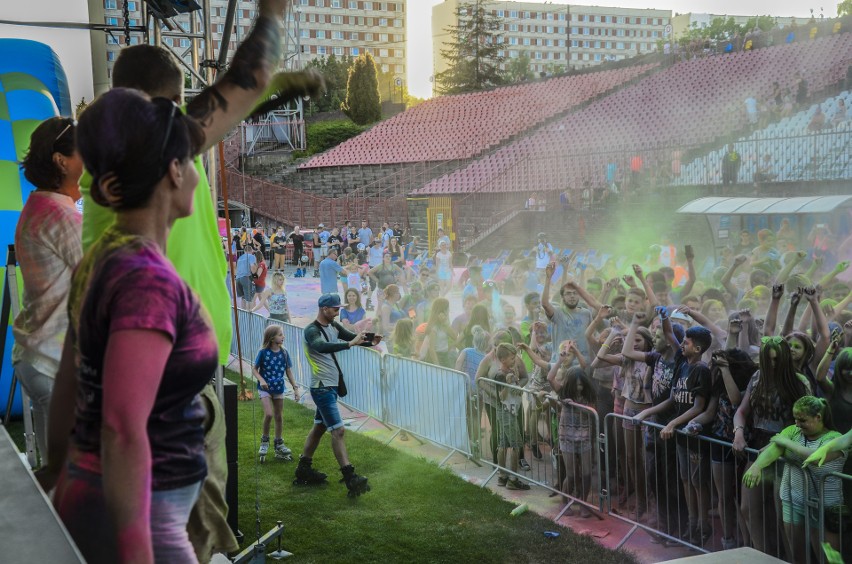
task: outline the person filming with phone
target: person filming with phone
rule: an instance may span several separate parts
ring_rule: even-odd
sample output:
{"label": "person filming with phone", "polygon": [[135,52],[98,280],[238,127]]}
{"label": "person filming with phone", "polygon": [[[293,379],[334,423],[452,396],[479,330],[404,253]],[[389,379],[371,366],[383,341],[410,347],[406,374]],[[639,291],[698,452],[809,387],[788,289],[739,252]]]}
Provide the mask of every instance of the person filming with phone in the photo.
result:
{"label": "person filming with phone", "polygon": [[375,346],[381,342],[383,336],[372,333],[352,333],[335,320],[342,306],[338,294],[325,293],[318,300],[319,311],[316,320],[307,326],[304,331],[306,353],[312,371],[310,393],[316,408],[313,427],[307,437],[295,474],[294,485],[318,485],[326,482],[327,475],[314,469],[312,465],[312,458],[326,430],[331,433],[332,449],[351,498],[370,491],[367,477],[357,475],[349,460],[344,438],[344,425],[337,406],[337,398],[347,396],[345,380],[337,356],[355,346]]}

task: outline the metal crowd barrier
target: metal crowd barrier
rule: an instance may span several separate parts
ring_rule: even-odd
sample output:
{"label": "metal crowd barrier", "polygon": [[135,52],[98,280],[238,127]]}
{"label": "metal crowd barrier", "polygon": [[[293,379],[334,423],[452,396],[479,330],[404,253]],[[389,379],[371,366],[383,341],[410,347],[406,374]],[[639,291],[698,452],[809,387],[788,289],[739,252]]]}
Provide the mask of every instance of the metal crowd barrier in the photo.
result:
{"label": "metal crowd barrier", "polygon": [[[594,409],[577,403],[567,404],[558,401],[555,395],[538,394],[520,387],[482,378],[477,380],[478,412],[482,415],[477,440],[481,461],[495,468],[483,486],[499,473],[498,485],[503,485],[503,480],[521,479],[562,495],[567,501],[555,520],[566,514],[573,514],[573,506],[579,504],[581,513],[587,512],[602,519],[603,498],[600,464],[596,453],[600,435],[598,415]],[[565,440],[559,441],[559,428],[563,412],[569,429]],[[525,459],[530,470],[523,469],[518,459]]]}
{"label": "metal crowd barrier", "polygon": [[339,400],[343,405],[367,415],[381,422],[385,422],[384,406],[383,363],[382,354],[370,348],[358,346],[336,355],[345,379],[348,394]]}
{"label": "metal crowd barrier", "polygon": [[[817,533],[817,546],[824,547],[827,542],[837,554],[833,561],[852,562],[852,540],[848,536],[852,531],[852,511],[850,511],[849,503],[852,499],[852,474],[834,472],[820,477],[817,481],[816,492],[818,496],[816,508],[818,524]],[[826,482],[833,478],[840,480],[841,487],[843,494],[843,503],[838,506],[825,507],[824,503]],[[824,548],[820,553],[821,562],[829,560]],[[852,464],[848,459],[843,472],[848,472]],[[808,507],[813,510],[813,500],[809,500]]]}
{"label": "metal crowd barrier", "polygon": [[[604,443],[607,491],[606,512],[633,526],[616,546],[621,547],[639,529],[646,531],[654,542],[680,544],[705,553],[748,546],[786,561],[810,564],[830,562],[823,545],[827,542],[841,559],[832,562],[852,562],[852,542],[844,541],[843,535],[852,523],[847,507],[852,489],[852,476],[834,473],[825,474],[781,458],[763,470],[761,484],[747,489],[742,483],[742,478],[760,452],[748,447],[741,456],[732,451],[732,443],[702,435],[692,436],[679,429],[671,439],[662,439],[660,435],[663,426],[652,422],[639,423],[623,415],[609,414],[603,441],[615,441],[615,461],[611,461]],[[785,524],[781,499],[781,486],[785,480],[804,485],[802,513],[786,520],[803,522],[801,527]],[[843,481],[845,493],[843,504],[832,508],[825,507],[824,489],[826,480],[832,477]],[[809,519],[813,526],[805,526]]]}
{"label": "metal crowd barrier", "polygon": [[384,355],[383,360],[385,383],[385,423],[401,428],[427,440],[468,456],[472,455],[467,417],[468,391],[468,378],[466,374],[439,366],[392,355]]}
{"label": "metal crowd barrier", "polygon": [[[398,428],[391,440],[402,430],[433,443],[451,449],[451,453],[458,452],[472,458],[469,437],[466,409],[469,399],[467,375],[453,370],[391,355],[384,355],[367,347],[356,347],[337,356],[348,387],[348,395],[340,400],[343,405],[368,416],[387,426]],[[238,309],[239,333],[243,360],[252,363],[262,344],[263,333],[268,324],[274,323],[282,326],[284,333],[284,346],[291,358],[295,381],[304,388],[309,388],[311,383],[311,369],[304,349],[304,329],[295,325],[267,319],[258,314]],[[238,357],[236,331],[231,346],[231,354]]]}
{"label": "metal crowd barrier", "polygon": [[[602,424],[595,409],[578,404],[566,404],[525,389],[486,379],[477,379],[474,391],[464,373],[359,347],[339,356],[350,393],[341,403],[388,426],[405,432],[452,450],[442,463],[456,452],[495,468],[482,485],[486,485],[499,474],[498,483],[518,479],[547,489],[567,500],[556,520],[578,507],[602,518],[598,510],[633,526],[617,545],[621,548],[636,531],[643,530],[656,542],[684,545],[703,553],[748,546],[781,559],[809,564],[852,561],[852,542],[845,535],[852,527],[852,474],[818,472],[780,459],[764,470],[761,486],[744,488],[741,477],[759,453],[750,447],[737,456],[730,443],[704,435],[692,436],[679,429],[668,441],[660,437],[661,424],[608,413]],[[302,328],[238,309],[243,359],[252,362],[261,345],[264,328],[271,322],[282,325],[296,380],[302,387],[310,387],[311,371],[304,349]],[[785,475],[805,484],[803,514],[794,518],[814,526],[785,527],[780,492]],[[826,508],[824,489],[837,486],[830,479],[842,481],[843,504]],[[559,426],[563,413],[568,437],[560,449]],[[235,336],[231,352],[237,353]]]}

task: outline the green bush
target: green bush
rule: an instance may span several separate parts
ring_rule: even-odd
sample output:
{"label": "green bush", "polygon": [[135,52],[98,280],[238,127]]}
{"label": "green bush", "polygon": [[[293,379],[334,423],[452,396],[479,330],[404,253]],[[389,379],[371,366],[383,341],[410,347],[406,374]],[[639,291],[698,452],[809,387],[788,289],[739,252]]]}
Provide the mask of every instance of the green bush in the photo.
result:
{"label": "green bush", "polygon": [[308,124],[306,129],[307,151],[297,151],[292,155],[296,158],[300,158],[325,151],[363,132],[367,128],[355,124],[349,120],[340,120],[326,121]]}

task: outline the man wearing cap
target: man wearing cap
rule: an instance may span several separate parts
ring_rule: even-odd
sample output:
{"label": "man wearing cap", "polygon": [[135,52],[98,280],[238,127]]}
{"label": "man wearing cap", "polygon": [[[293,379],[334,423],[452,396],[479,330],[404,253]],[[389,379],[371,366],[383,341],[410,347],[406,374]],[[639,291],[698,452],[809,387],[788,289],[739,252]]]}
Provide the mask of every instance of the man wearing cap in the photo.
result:
{"label": "man wearing cap", "polygon": [[[329,231],[325,229],[324,223],[319,223],[317,227],[314,231],[313,239],[314,245],[313,249],[315,266],[317,266],[321,260],[322,260],[328,255],[328,239],[331,235]],[[318,276],[318,272],[315,272],[315,276]]]}
{"label": "man wearing cap", "polygon": [[336,294],[323,294],[318,301],[319,310],[316,320],[305,328],[304,333],[306,355],[311,368],[310,394],[316,406],[314,425],[307,437],[295,474],[295,485],[312,485],[324,483],[328,475],[312,469],[312,457],[326,431],[331,432],[332,448],[351,498],[371,490],[367,478],[356,474],[354,467],[350,464],[344,438],[344,426],[337,404],[339,393],[345,395],[338,355],[355,346],[373,346],[381,342],[381,336],[373,335],[370,341],[365,341],[366,333],[352,333],[335,321],[341,307],[340,297]]}
{"label": "man wearing cap", "polygon": [[338,252],[336,247],[331,247],[328,252],[328,256],[321,261],[319,265],[319,275],[322,294],[336,294],[338,291],[338,280],[339,274],[344,272],[344,268],[337,262]]}

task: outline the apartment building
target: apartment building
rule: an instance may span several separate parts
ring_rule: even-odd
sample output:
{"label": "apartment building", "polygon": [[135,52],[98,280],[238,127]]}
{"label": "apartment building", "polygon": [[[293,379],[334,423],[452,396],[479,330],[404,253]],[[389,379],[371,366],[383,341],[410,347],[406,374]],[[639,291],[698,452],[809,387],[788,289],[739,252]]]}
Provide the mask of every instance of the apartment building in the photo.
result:
{"label": "apartment building", "polygon": [[[716,18],[722,18],[724,19],[733,18],[737,25],[746,25],[754,16],[730,15],[724,15],[701,13],[691,13],[675,14],[671,21],[673,28],[673,36],[676,40],[693,28],[708,28]],[[801,17],[775,17],[776,21],[779,26],[784,27],[794,23],[799,26],[807,25],[811,18]]]}
{"label": "apartment building", "polygon": [[[672,15],[670,10],[643,9],[559,4],[541,2],[483,1],[488,10],[502,22],[501,29],[504,58],[515,59],[525,52],[531,58],[531,70],[535,72],[556,72],[566,67],[581,68],[592,66],[608,60],[618,60],[656,50],[658,40],[664,37]],[[434,74],[440,73],[447,68],[447,62],[441,55],[449,36],[447,29],[458,24],[458,7],[466,0],[446,0],[433,7],[432,16],[433,60]]]}
{"label": "apartment building", "polygon": [[[405,16],[407,0],[382,1],[348,0],[294,0],[289,28],[293,40],[286,42],[288,49],[299,49],[302,65],[314,59],[330,55],[355,57],[364,52],[371,52],[383,72],[390,72],[404,80],[406,75],[406,33]],[[229,58],[241,39],[248,34],[256,14],[257,0],[239,0],[234,22],[235,27],[229,46]],[[214,52],[218,54],[226,16],[228,0],[212,0],[210,17]],[[119,26],[124,25],[124,0],[103,0],[105,24]],[[106,37],[107,47],[106,52],[108,72],[111,72],[112,64],[124,42],[122,34],[114,33]],[[163,37],[163,44],[170,47],[189,62],[191,42],[186,38]],[[129,0],[127,5],[130,26],[143,25],[141,9],[142,0]],[[188,15],[177,17],[176,22],[188,28]],[[133,34],[130,44],[138,44],[142,39],[141,34]]]}

